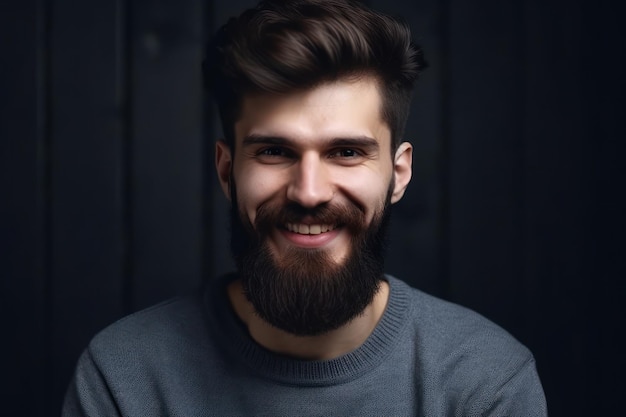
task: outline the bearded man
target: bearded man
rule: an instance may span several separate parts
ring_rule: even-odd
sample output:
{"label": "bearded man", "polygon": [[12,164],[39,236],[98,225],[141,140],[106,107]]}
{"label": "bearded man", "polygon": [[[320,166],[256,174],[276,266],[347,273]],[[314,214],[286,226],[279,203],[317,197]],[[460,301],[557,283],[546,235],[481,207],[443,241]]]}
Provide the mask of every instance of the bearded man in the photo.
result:
{"label": "bearded man", "polygon": [[421,49],[411,41],[408,27],[353,0],[266,1],[224,25],[207,48],[205,71],[208,89],[217,101],[225,137],[215,145],[218,180],[231,206],[231,245],[237,272],[211,281],[203,291],[193,296],[179,298],[135,314],[99,333],[81,358],[65,401],[64,415],[185,416],[236,415],[301,415],[546,416],[545,399],[531,353],[505,331],[470,310],[433,298],[384,273],[385,238],[390,206],[401,199],[411,178],[412,145],[402,140],[414,83],[425,64]]}

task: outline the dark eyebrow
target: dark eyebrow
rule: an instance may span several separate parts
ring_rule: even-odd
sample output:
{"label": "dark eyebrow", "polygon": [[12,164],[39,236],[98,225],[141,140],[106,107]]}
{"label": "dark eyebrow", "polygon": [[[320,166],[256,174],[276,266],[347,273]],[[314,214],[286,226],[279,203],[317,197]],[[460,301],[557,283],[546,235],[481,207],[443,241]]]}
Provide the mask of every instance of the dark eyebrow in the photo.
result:
{"label": "dark eyebrow", "polygon": [[244,138],[242,143],[244,146],[249,145],[256,145],[260,144],[267,145],[286,145],[291,142],[287,139],[282,137],[272,136],[268,136],[252,134],[245,137]]}
{"label": "dark eyebrow", "polygon": [[[373,138],[365,136],[357,136],[355,137],[339,137],[331,139],[326,145],[329,147],[355,147],[366,148],[376,150],[379,148],[379,144],[377,140]],[[243,138],[243,146],[252,145],[273,145],[284,146],[293,144],[293,142],[287,138],[276,136],[270,136],[252,134]]]}
{"label": "dark eyebrow", "polygon": [[375,139],[370,137],[364,136],[359,136],[355,137],[337,138],[332,139],[329,143],[329,147],[352,147],[365,148],[373,150],[377,150],[379,147],[379,142]]}

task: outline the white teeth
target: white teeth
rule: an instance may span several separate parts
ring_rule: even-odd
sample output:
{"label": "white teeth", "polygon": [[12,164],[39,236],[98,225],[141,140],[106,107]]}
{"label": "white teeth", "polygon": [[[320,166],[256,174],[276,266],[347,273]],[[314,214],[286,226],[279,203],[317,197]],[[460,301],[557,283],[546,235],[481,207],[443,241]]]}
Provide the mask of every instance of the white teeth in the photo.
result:
{"label": "white teeth", "polygon": [[334,229],[334,226],[322,224],[312,224],[314,225],[301,224],[287,223],[286,226],[287,230],[295,233],[316,235],[330,231]]}

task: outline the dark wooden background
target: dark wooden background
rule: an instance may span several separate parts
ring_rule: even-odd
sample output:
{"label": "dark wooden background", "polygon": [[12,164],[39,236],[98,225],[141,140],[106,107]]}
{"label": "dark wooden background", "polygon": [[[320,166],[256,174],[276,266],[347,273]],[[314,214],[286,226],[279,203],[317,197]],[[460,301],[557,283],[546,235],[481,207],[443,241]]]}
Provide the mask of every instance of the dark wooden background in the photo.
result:
{"label": "dark wooden background", "polygon": [[[417,2],[370,0],[369,4],[408,19],[431,64],[418,87],[406,138],[415,144],[414,177],[405,200],[396,206],[388,271],[425,291],[473,308],[506,328],[535,353],[552,416],[619,415],[624,391],[622,336],[624,330],[625,228],[623,192],[624,90],[624,39],[617,2],[582,0],[424,0]],[[26,0],[0,4],[0,299],[2,311],[1,416],[56,416],[77,356],[96,332],[122,316],[197,286],[204,277],[229,270],[225,204],[213,175],[213,140],[220,135],[211,107],[203,104],[200,70],[203,41],[225,18],[251,5],[252,1],[168,0]]]}

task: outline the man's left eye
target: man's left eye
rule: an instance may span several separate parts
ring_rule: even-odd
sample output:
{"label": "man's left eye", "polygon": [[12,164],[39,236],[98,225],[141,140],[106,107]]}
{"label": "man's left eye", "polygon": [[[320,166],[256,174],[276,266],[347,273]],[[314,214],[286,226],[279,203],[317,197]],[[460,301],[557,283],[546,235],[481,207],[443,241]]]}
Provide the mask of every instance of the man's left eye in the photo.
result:
{"label": "man's left eye", "polygon": [[349,149],[339,149],[331,153],[331,157],[350,158],[356,157],[360,155],[360,154],[357,150],[347,148]]}

